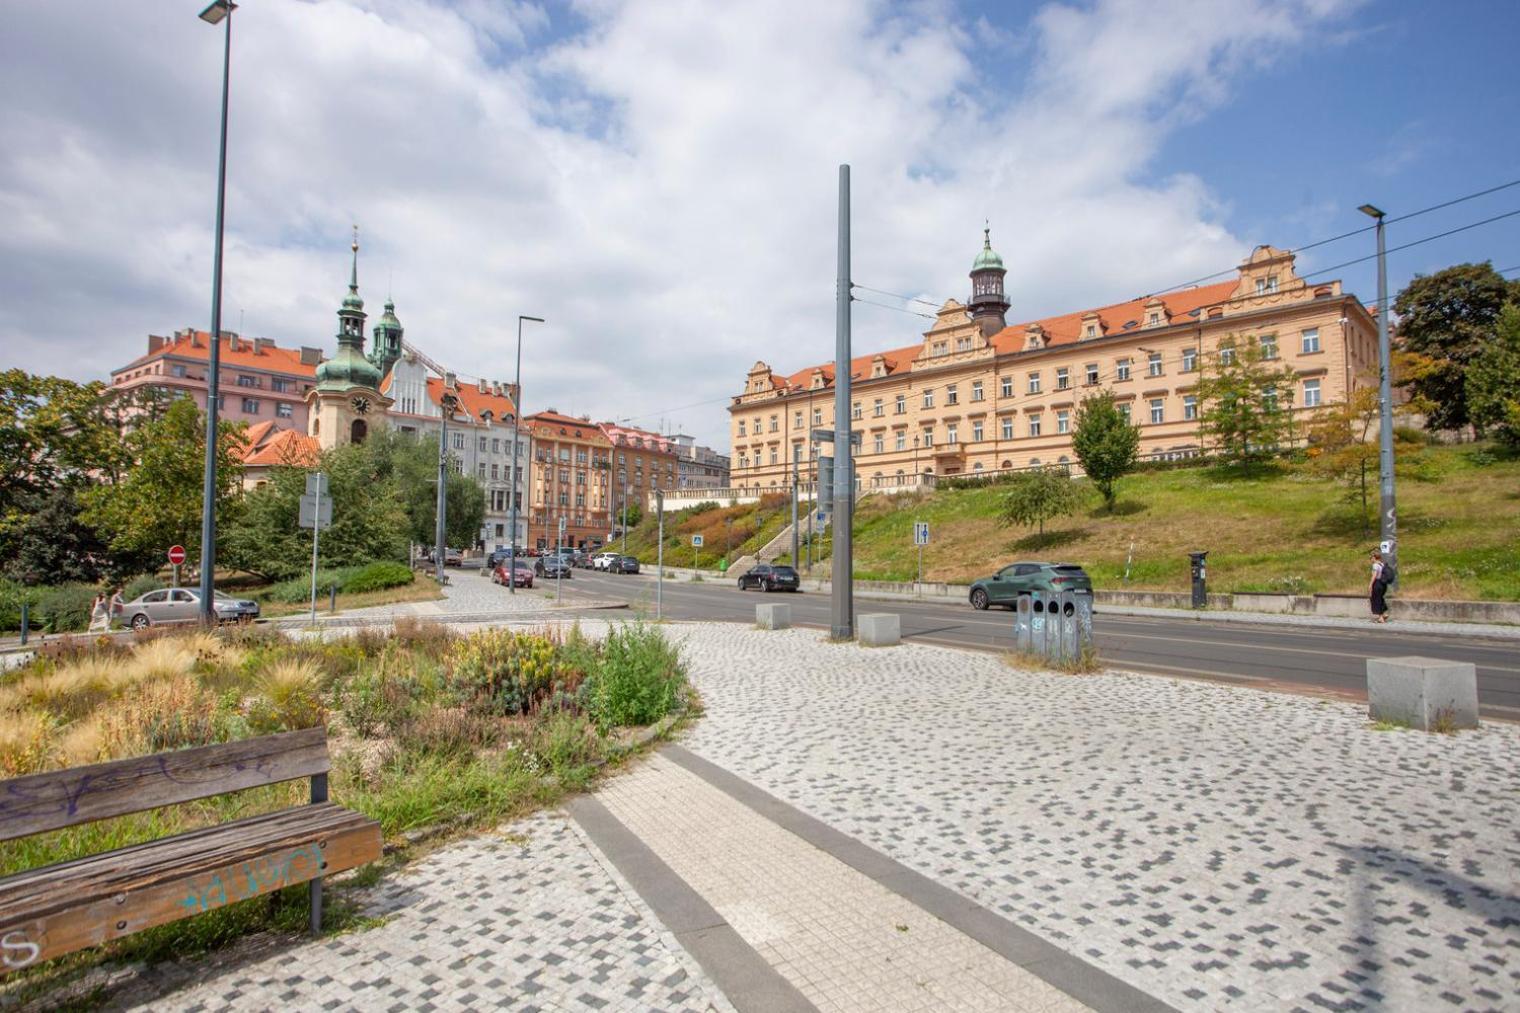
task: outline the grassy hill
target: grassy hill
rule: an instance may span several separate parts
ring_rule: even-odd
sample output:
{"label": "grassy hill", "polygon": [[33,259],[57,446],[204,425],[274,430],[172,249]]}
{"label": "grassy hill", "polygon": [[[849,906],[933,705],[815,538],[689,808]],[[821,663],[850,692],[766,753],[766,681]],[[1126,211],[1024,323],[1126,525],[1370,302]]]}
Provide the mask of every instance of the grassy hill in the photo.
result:
{"label": "grassy hill", "polygon": [[[1364,529],[1359,506],[1347,503],[1343,488],[1289,465],[1255,477],[1241,477],[1208,466],[1140,473],[1122,479],[1117,509],[1109,516],[1085,480],[1078,480],[1090,496],[1079,514],[1047,522],[1044,536],[1007,526],[998,515],[1004,489],[994,486],[894,497],[865,497],[856,510],[855,569],[860,579],[910,580],[916,568],[911,526],[916,519],[931,523],[931,543],[924,552],[925,579],[964,583],[1016,558],[1055,558],[1084,564],[1099,587],[1176,590],[1188,588],[1188,551],[1208,550],[1210,589],[1218,591],[1365,592],[1368,579],[1367,555],[1377,542],[1376,528]],[[1469,447],[1428,447],[1399,465],[1398,492],[1402,592],[1410,597],[1520,600],[1520,461],[1497,459],[1491,450]],[[1133,545],[1128,582],[1123,577]]]}
{"label": "grassy hill", "polygon": [[[716,504],[679,511],[667,511],[665,518],[665,562],[667,566],[692,567],[693,561],[692,535],[703,535],[703,547],[695,551],[698,568],[716,569],[728,546],[730,561],[756,552],[779,533],[790,521],[790,499],[785,495],[767,496],[758,504],[723,507]],[[653,564],[656,560],[658,540],[657,518],[651,510],[629,531],[627,550],[644,564]],[[613,549],[620,548],[620,541],[615,540],[606,547]]]}

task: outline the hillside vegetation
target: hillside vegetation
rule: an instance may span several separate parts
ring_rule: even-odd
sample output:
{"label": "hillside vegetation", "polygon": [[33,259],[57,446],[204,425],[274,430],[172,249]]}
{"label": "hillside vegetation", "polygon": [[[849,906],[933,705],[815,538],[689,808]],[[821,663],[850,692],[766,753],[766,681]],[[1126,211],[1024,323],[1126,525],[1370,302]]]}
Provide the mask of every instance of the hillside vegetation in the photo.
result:
{"label": "hillside vegetation", "polygon": [[[1116,510],[1108,514],[1086,479],[1075,480],[1086,497],[1078,513],[1046,522],[1044,535],[1005,523],[1000,512],[1007,485],[861,498],[855,513],[855,571],[858,579],[903,581],[915,578],[914,520],[929,521],[932,541],[923,553],[925,580],[966,583],[1016,559],[1055,559],[1083,564],[1099,587],[1183,591],[1189,586],[1188,551],[1207,549],[1210,590],[1364,594],[1369,574],[1368,554],[1376,544],[1376,475],[1370,477],[1371,527],[1364,527],[1358,503],[1348,502],[1344,487],[1286,463],[1249,476],[1206,466],[1140,472],[1121,479]],[[1491,448],[1428,447],[1401,459],[1398,480],[1401,595],[1424,598],[1520,600],[1520,459],[1499,457]],[[692,566],[691,534],[705,535],[698,565],[712,570],[723,556],[726,522],[732,522],[732,559],[758,550],[790,522],[788,498],[776,495],[756,504],[666,513],[666,565]],[[629,551],[646,564],[655,561],[655,519],[651,514],[630,533]],[[817,543],[813,575],[827,577],[830,541],[826,534]]]}

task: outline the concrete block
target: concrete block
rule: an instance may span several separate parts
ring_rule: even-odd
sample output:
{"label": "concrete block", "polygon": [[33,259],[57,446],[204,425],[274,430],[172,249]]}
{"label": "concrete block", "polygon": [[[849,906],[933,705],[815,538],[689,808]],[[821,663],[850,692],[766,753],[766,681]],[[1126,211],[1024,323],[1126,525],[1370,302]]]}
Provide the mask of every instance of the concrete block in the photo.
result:
{"label": "concrete block", "polygon": [[1440,729],[1475,728],[1479,725],[1475,664],[1412,656],[1389,658],[1368,658],[1366,664],[1370,717],[1374,720],[1397,722],[1424,730]]}
{"label": "concrete block", "polygon": [[759,628],[767,630],[780,630],[789,628],[791,624],[791,616],[790,605],[777,603],[756,604],[756,623]]}
{"label": "concrete block", "polygon": [[900,618],[898,614],[862,614],[857,617],[858,642],[864,646],[891,646],[900,643]]}

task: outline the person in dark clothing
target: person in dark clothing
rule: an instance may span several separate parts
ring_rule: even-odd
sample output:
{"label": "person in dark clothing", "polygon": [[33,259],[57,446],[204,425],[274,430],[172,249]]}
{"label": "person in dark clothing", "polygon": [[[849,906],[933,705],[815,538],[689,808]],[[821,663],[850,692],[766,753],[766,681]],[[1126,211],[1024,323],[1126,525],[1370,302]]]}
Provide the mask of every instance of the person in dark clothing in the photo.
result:
{"label": "person in dark clothing", "polygon": [[1372,576],[1369,590],[1370,606],[1374,623],[1388,623],[1388,608],[1385,596],[1389,586],[1389,581],[1385,579],[1388,569],[1379,551],[1373,551],[1371,555],[1372,567]]}

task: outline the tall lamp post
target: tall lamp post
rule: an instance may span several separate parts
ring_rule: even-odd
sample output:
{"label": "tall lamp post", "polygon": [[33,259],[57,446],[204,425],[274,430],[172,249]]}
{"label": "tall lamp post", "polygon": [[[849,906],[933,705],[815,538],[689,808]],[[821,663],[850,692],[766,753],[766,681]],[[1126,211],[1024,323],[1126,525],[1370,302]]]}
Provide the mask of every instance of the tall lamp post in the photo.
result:
{"label": "tall lamp post", "polygon": [[509,463],[509,494],[511,501],[508,566],[508,585],[510,594],[515,595],[515,552],[517,540],[518,498],[516,465],[519,441],[519,421],[522,405],[520,379],[521,360],[522,327],[523,321],[546,322],[541,318],[519,315],[514,388],[514,403],[511,459]]}
{"label": "tall lamp post", "polygon": [[207,624],[215,624],[214,591],[215,548],[216,527],[215,523],[219,384],[219,348],[220,338],[228,105],[230,74],[230,46],[231,14],[237,5],[231,0],[214,0],[198,16],[213,26],[225,21],[224,42],[224,73],[222,90],[213,275],[212,313],[207,383],[206,426],[201,543],[200,609],[201,621]]}
{"label": "tall lamp post", "polygon": [[1397,580],[1397,538],[1394,475],[1394,443],[1391,386],[1391,353],[1388,326],[1388,304],[1384,223],[1385,213],[1371,204],[1363,204],[1358,210],[1376,220],[1377,273],[1377,320],[1380,382],[1379,386],[1380,404],[1379,461],[1380,485],[1380,528],[1383,552],[1388,563],[1393,565]]}
{"label": "tall lamp post", "polygon": [[457,402],[453,395],[445,391],[440,398],[441,419],[439,445],[435,531],[436,579],[440,585],[446,581],[446,485],[448,473],[447,424]]}

